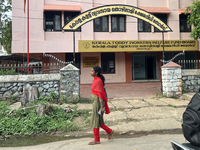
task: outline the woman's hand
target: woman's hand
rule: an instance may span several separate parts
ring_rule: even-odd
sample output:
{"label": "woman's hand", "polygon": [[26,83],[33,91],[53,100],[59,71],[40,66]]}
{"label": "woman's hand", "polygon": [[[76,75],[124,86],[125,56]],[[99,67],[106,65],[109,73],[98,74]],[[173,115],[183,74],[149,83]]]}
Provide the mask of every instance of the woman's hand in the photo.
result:
{"label": "woman's hand", "polygon": [[104,113],[105,109],[106,108],[102,107],[101,108],[102,115]]}

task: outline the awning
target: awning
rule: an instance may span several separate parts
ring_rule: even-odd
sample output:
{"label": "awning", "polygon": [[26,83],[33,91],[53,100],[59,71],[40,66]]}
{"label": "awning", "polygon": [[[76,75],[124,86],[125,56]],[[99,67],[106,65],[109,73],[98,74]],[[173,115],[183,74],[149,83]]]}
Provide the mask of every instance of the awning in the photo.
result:
{"label": "awning", "polygon": [[[185,12],[186,8],[179,8],[179,15]],[[190,11],[187,12],[190,13],[191,13],[191,9]]]}
{"label": "awning", "polygon": [[47,4],[49,5],[44,5],[43,10],[46,11],[70,11],[81,12],[81,6],[77,5],[55,5]]}
{"label": "awning", "polygon": [[152,13],[156,13],[169,14],[171,13],[168,7],[140,7],[138,8],[143,9],[148,12]]}

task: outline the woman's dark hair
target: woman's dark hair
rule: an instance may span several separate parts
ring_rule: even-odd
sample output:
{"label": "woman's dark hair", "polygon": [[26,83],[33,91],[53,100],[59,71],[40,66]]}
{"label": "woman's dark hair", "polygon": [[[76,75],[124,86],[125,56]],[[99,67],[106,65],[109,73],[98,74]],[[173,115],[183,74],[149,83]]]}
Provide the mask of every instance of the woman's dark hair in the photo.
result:
{"label": "woman's dark hair", "polygon": [[101,73],[101,68],[98,66],[93,66],[93,70],[96,71],[94,72],[98,74],[96,75],[100,78],[101,78],[102,81],[104,86],[105,86],[105,78]]}

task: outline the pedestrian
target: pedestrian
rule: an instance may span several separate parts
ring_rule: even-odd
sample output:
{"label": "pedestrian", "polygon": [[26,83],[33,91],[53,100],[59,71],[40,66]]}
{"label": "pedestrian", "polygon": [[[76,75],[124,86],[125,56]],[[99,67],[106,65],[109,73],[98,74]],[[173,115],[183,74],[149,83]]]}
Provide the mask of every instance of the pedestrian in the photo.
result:
{"label": "pedestrian", "polygon": [[95,136],[93,141],[92,141],[87,145],[91,145],[100,144],[100,142],[99,127],[100,127],[106,131],[108,135],[108,139],[110,140],[114,132],[115,131],[111,129],[104,124],[103,115],[105,110],[105,114],[109,114],[110,112],[107,102],[107,100],[106,93],[104,89],[105,83],[105,79],[103,75],[101,73],[101,68],[98,66],[94,66],[91,70],[91,76],[94,77],[93,82],[91,86],[92,97],[93,105],[92,114],[91,125],[93,128],[94,136]]}

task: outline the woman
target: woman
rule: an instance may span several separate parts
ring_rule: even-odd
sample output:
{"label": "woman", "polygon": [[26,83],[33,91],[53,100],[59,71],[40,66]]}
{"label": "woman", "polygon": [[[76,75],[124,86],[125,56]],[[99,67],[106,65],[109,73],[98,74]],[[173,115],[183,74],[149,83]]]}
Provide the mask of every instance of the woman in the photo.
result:
{"label": "woman", "polygon": [[[101,68],[98,66],[94,66],[91,70],[91,76],[95,78],[94,79],[91,88],[93,104],[92,116],[91,125],[93,128],[94,136],[95,136],[94,140],[89,143],[89,145],[91,145],[100,144],[99,127],[103,128],[108,134],[108,139],[111,139],[114,130],[113,130],[109,128],[104,124],[103,116],[104,110],[106,114],[109,114],[110,112],[107,102],[107,100],[106,93],[104,89],[105,83],[105,79],[103,75],[101,73]],[[98,113],[100,110],[100,114]]]}

